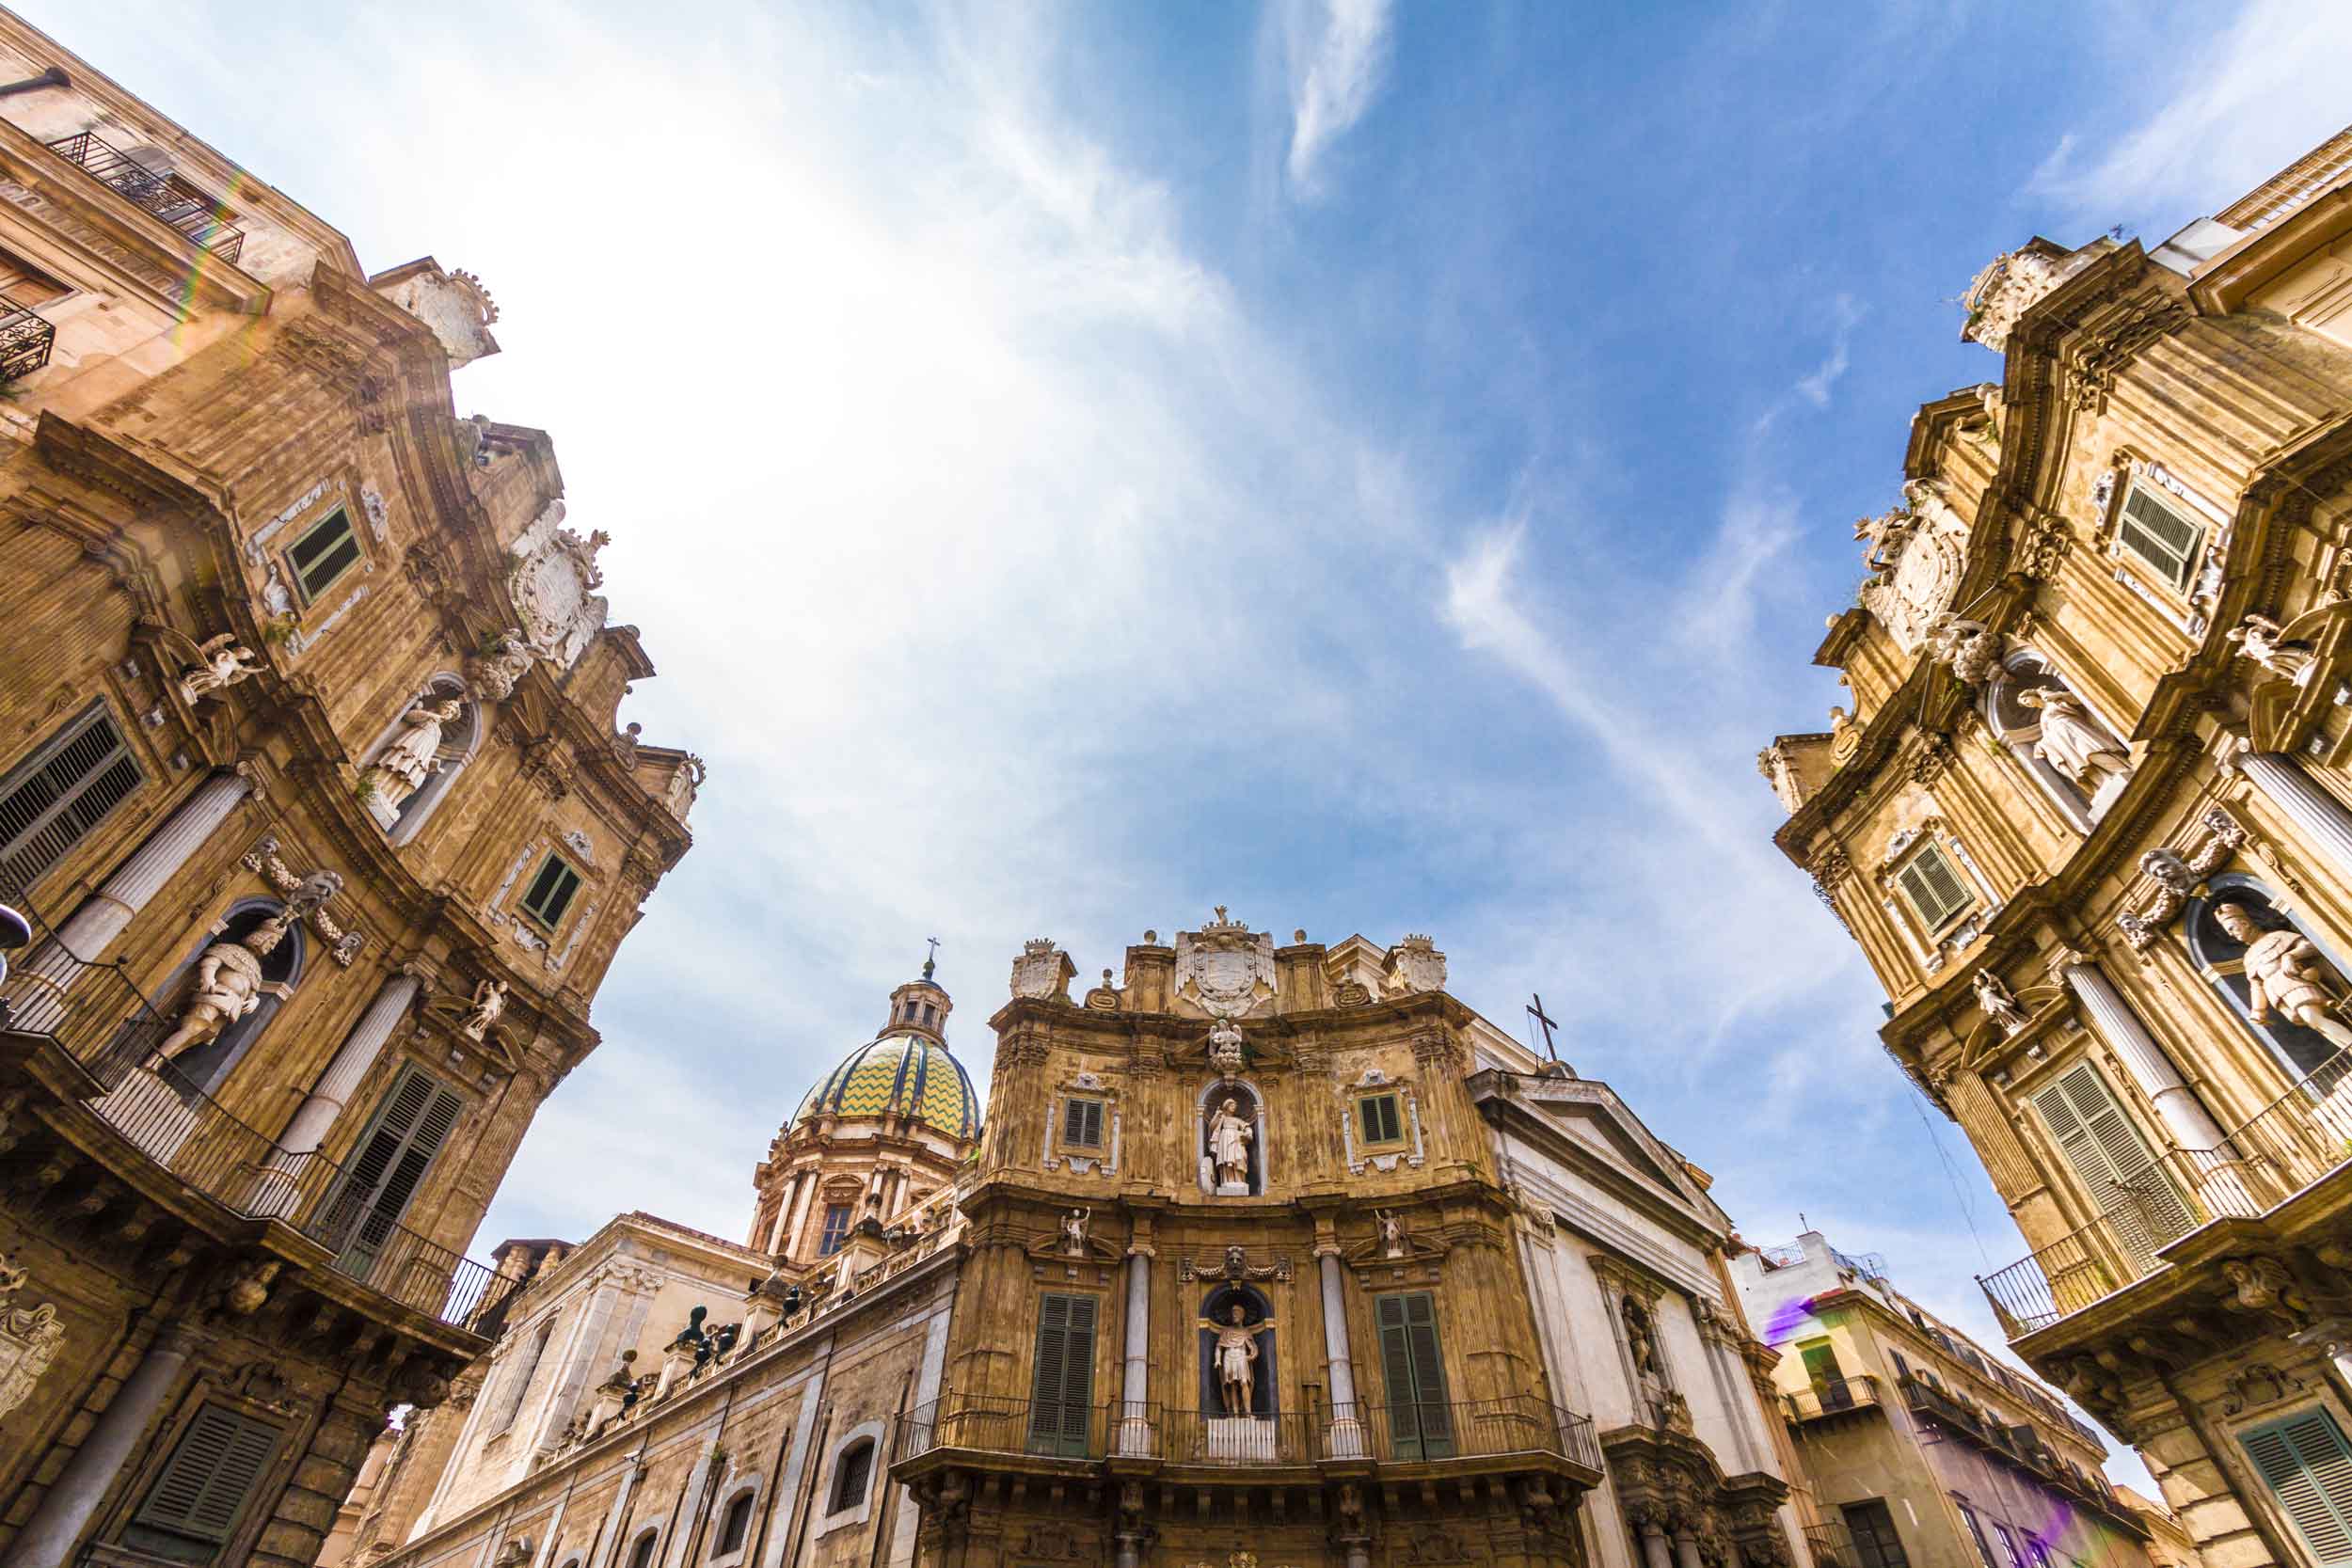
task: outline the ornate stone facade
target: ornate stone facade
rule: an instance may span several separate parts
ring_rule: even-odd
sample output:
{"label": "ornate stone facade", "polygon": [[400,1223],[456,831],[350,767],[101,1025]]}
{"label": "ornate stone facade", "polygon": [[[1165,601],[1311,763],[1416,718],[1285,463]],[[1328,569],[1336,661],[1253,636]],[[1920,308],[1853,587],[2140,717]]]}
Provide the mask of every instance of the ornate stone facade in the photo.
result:
{"label": "ornate stone facade", "polygon": [[1820,882],[1890,997],[1886,1048],[1974,1144],[2033,1250],[1984,1282],[2016,1351],[2139,1450],[2199,1544],[2218,1561],[2306,1565],[2335,1560],[2336,1519],[2352,1509],[2352,1392],[2338,1356],[2352,1317],[2352,1120],[2343,1111],[2352,933],[2352,196],[2349,132],[2233,207],[2153,248],[2103,238],[2072,252],[2040,240],[1998,261],[1971,288],[1966,336],[2003,355],[1994,437],[1981,388],[1928,403],[1912,424],[1903,472],[1937,491],[1957,524],[1952,618],[1920,644],[1910,606],[1871,597],[1835,617],[1816,661],[1843,670],[1860,731],[1836,754],[1823,736],[1782,736],[1771,772],[1790,816],[1776,839],[1797,865],[1879,868]]}
{"label": "ornate stone facade", "polygon": [[44,1568],[68,1560],[309,1563],[389,1406],[433,1407],[480,1350],[509,1281],[460,1255],[540,1101],[597,1042],[587,1008],[644,897],[690,846],[675,782],[698,771],[685,752],[644,746],[625,765],[609,743],[625,687],[653,673],[632,632],[574,614],[554,656],[516,647],[512,548],[564,488],[545,434],[452,415],[452,370],[494,349],[487,292],[428,258],[371,277],[344,237],[13,17],[0,12],[0,76],[58,80],[7,98],[0,127],[0,258],[56,285],[48,362],[16,369],[0,420],[0,901],[24,910],[37,935],[0,995],[0,1564]]}

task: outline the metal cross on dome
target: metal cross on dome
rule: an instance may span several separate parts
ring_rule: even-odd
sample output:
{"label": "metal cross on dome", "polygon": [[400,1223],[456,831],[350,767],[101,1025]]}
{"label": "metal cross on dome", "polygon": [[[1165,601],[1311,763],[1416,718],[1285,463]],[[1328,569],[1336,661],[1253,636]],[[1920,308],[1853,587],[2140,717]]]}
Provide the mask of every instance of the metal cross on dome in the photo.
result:
{"label": "metal cross on dome", "polygon": [[935,936],[926,939],[930,949],[922,972],[923,977],[927,982],[931,979],[935,972],[937,952],[942,941]]}

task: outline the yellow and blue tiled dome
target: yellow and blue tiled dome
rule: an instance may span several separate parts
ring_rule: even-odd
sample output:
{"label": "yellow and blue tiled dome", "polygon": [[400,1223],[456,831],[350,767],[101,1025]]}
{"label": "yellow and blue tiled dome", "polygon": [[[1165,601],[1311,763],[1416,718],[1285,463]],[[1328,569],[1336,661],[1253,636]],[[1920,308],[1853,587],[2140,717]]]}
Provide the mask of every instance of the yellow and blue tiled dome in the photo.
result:
{"label": "yellow and blue tiled dome", "polygon": [[977,1138],[980,1124],[977,1100],[963,1067],[942,1043],[912,1032],[886,1034],[853,1052],[810,1091],[794,1117],[795,1125],[827,1114],[841,1117],[874,1117],[888,1115],[912,1115],[946,1136],[961,1140]]}

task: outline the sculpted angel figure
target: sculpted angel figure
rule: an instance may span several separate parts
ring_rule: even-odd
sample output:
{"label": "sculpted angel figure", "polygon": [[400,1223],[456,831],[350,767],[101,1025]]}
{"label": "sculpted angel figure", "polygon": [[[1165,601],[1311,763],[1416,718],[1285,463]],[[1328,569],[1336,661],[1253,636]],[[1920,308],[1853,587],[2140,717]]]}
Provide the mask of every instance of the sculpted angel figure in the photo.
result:
{"label": "sculpted angel figure", "polygon": [[2027,1025],[2028,1016],[2005,982],[1990,969],[1979,970],[1973,982],[1976,997],[1985,1016],[1998,1023],[2006,1035],[2014,1035]]}
{"label": "sculpted angel figure", "polygon": [[2225,640],[2239,644],[2240,654],[2273,673],[2300,686],[2308,683],[2315,668],[2315,657],[2304,643],[2283,641],[2283,626],[2265,615],[2249,613],[2238,627],[2226,634]]}
{"label": "sculpted angel figure", "polygon": [[505,981],[485,977],[475,988],[469,1009],[460,1022],[460,1032],[469,1039],[480,1043],[505,1009],[509,987]]}
{"label": "sculpted angel figure", "polygon": [[2249,986],[2249,1017],[2256,1023],[2267,1022],[2275,1014],[2310,1029],[2338,1047],[2352,1047],[2352,1032],[2333,1014],[2332,1004],[2342,994],[2343,981],[2312,942],[2294,929],[2265,931],[2243,904],[2224,903],[2215,906],[2214,918],[2233,939],[2246,944],[2242,968]]}
{"label": "sculpted angel figure", "polygon": [[1936,616],[1927,626],[1927,641],[1934,657],[1947,665],[1958,679],[1970,686],[1981,684],[1997,669],[2003,647],[2003,637],[1980,623],[1961,618],[1947,611]]}
{"label": "sculpted angel figure", "polygon": [[2123,776],[2130,772],[2128,751],[2101,728],[2078,697],[2062,688],[2045,687],[2026,689],[2017,694],[2018,705],[2040,713],[2040,735],[2034,746],[2034,754],[2049,763],[2074,784],[2095,790],[2100,775]]}
{"label": "sculpted angel figure", "polygon": [[1254,1136],[1254,1130],[1238,1113],[1238,1101],[1230,1097],[1224,1100],[1207,1125],[1207,1144],[1218,1185],[1246,1183],[1248,1180],[1248,1145]]}
{"label": "sculpted angel figure", "polygon": [[1905,508],[1896,508],[1879,515],[1857,518],[1852,537],[1865,543],[1864,562],[1868,571],[1879,572],[1891,565],[1919,521],[1914,513]]}
{"label": "sculpted angel figure", "polygon": [[193,989],[174,1030],[156,1048],[157,1056],[171,1060],[186,1051],[217,1038],[228,1026],[252,1013],[259,1006],[263,979],[262,964],[282,940],[290,923],[284,913],[270,918],[239,941],[221,940],[207,947],[198,960]]}
{"label": "sculpted angel figure", "polygon": [[385,803],[395,809],[442,766],[438,754],[444,727],[457,721],[463,706],[456,697],[421,700],[400,719],[405,731],[389,744],[365,773]]}
{"label": "sculpted angel figure", "polygon": [[1218,1327],[1214,1353],[1222,1403],[1227,1417],[1249,1417],[1252,1413],[1254,1365],[1259,1354],[1255,1330],[1247,1325],[1245,1307],[1237,1303],[1229,1307],[1228,1323]]}
{"label": "sculpted angel figure", "polygon": [[176,632],[167,632],[184,663],[178,684],[183,698],[193,705],[203,697],[243,681],[262,668],[259,656],[237,641],[235,633],[222,633],[199,644]]}
{"label": "sculpted angel figure", "polygon": [[1229,1018],[1219,1017],[1209,1034],[1210,1058],[1225,1076],[1230,1077],[1241,1071],[1245,1065],[1244,1036]]}

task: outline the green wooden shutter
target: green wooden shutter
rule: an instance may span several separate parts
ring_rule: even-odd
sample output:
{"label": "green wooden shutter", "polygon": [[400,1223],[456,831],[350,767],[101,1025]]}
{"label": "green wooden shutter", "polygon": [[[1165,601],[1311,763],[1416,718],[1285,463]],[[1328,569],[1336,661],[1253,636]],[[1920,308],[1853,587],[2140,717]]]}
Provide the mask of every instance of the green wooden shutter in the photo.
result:
{"label": "green wooden shutter", "polygon": [[2203,527],[2144,487],[2135,484],[2126,498],[2119,522],[2118,542],[2176,589],[2185,589],[2194,573],[2198,551],[2204,533]]}
{"label": "green wooden shutter", "polygon": [[219,1405],[203,1405],[182,1434],[133,1519],[125,1544],[185,1560],[212,1560],[217,1550],[190,1559],[190,1545],[199,1543],[216,1548],[232,1535],[240,1515],[274,1454],[282,1431]]}
{"label": "green wooden shutter", "polygon": [[1400,1141],[1402,1136],[1397,1097],[1393,1095],[1368,1096],[1359,1101],[1362,1132],[1365,1142],[1373,1144]]}
{"label": "green wooden shutter", "polygon": [[340,1268],[361,1278],[399,1222],[463,1109],[463,1098],[425,1070],[413,1065],[405,1069],[387,1097],[374,1126],[351,1163],[337,1211],[352,1227]]}
{"label": "green wooden shutter", "polygon": [[2320,1568],[2352,1563],[2352,1449],[2328,1412],[2314,1408],[2243,1434],[2240,1439],[2263,1480],[2307,1544]]}
{"label": "green wooden shutter", "polygon": [[1407,1292],[1379,1296],[1376,1308],[1389,1404],[1391,1434],[1398,1459],[1450,1457],[1454,1448],[1441,1351],[1432,1294],[1425,1292]]}
{"label": "green wooden shutter", "polygon": [[1931,843],[1925,846],[1902,866],[1896,877],[1899,887],[1929,931],[1937,931],[1975,903],[1975,896],[1940,848]]}
{"label": "green wooden shutter", "polygon": [[1098,1303],[1091,1295],[1047,1294],[1041,1297],[1033,1376],[1029,1434],[1031,1450],[1078,1457],[1087,1457],[1092,1406],[1091,1388]]}
{"label": "green wooden shutter", "polygon": [[2143,1267],[2148,1266],[2153,1250],[2194,1228],[2193,1217],[2158,1165],[2153,1153],[2090,1062],[2068,1070],[2054,1085],[2034,1097],[2038,1108],[2099,1210],[2108,1217],[2121,1243],[2132,1250]]}

